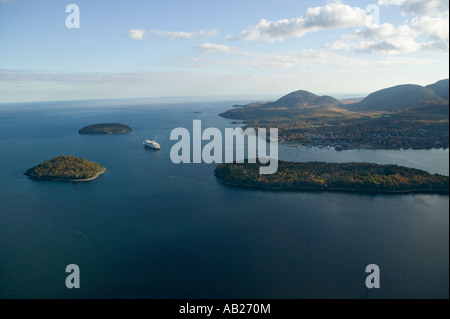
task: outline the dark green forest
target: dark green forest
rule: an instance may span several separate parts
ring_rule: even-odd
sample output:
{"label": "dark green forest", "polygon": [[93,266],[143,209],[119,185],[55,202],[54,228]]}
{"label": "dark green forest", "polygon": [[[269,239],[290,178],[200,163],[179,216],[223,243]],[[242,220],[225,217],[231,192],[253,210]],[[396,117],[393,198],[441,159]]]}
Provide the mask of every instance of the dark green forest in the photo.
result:
{"label": "dark green forest", "polygon": [[50,160],[46,161],[26,171],[24,174],[34,180],[56,180],[71,181],[89,179],[93,178],[107,170],[100,164],[72,156],[60,156]]}
{"label": "dark green forest", "polygon": [[277,173],[270,175],[260,175],[259,170],[260,164],[244,163],[237,163],[221,164],[216,167],[215,172],[216,177],[224,183],[231,186],[299,190],[346,191],[369,192],[416,192],[449,194],[449,177],[438,175],[433,175],[421,170],[394,165],[381,165],[369,163],[335,163],[315,162],[301,163],[280,161]]}
{"label": "dark green forest", "polygon": [[123,124],[115,123],[107,123],[103,124],[96,124],[85,127],[79,130],[79,134],[100,134],[98,135],[107,134],[124,134],[132,132],[132,129],[128,126]]}

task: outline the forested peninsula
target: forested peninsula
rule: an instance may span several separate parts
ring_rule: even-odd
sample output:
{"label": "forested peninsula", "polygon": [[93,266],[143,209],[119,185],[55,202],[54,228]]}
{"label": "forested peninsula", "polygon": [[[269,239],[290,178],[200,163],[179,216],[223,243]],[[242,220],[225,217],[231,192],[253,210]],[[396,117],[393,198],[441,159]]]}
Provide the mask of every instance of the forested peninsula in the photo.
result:
{"label": "forested peninsula", "polygon": [[368,193],[422,193],[449,194],[449,177],[430,173],[420,170],[394,165],[381,165],[369,163],[336,163],[314,162],[301,163],[280,161],[278,171],[271,175],[260,175],[259,170],[260,165],[251,163],[230,163],[218,165],[215,170],[215,175],[219,181],[229,186],[253,188],[287,190],[336,191],[342,191]]}

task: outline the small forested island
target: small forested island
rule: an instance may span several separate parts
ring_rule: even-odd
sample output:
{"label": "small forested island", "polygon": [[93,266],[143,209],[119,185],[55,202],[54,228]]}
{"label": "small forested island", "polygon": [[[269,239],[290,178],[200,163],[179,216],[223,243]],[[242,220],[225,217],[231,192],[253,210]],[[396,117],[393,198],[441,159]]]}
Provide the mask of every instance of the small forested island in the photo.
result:
{"label": "small forested island", "polygon": [[65,181],[74,182],[89,181],[94,179],[106,172],[106,169],[101,165],[97,163],[88,161],[84,159],[72,156],[60,156],[44,162],[27,170],[24,174],[33,180],[48,181]]}
{"label": "small forested island", "polygon": [[85,127],[79,130],[79,134],[93,134],[97,135],[114,134],[124,134],[132,132],[132,129],[128,126],[123,124],[117,123],[105,123],[103,124],[96,124],[88,126]]}
{"label": "small forested island", "polygon": [[218,165],[215,170],[215,175],[220,181],[229,186],[255,188],[289,190],[338,191],[389,193],[424,193],[449,194],[449,177],[433,174],[420,170],[394,165],[381,165],[369,163],[340,163],[310,162],[304,163],[280,161],[277,173],[270,175],[259,175],[259,164],[245,163],[231,163]]}

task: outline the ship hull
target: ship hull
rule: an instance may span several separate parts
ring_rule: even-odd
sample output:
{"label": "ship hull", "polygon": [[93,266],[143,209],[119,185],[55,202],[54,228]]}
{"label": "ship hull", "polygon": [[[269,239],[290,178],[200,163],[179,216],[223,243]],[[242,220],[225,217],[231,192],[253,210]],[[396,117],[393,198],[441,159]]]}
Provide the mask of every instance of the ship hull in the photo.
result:
{"label": "ship hull", "polygon": [[145,148],[150,149],[156,151],[158,151],[162,148],[157,148],[153,146],[144,144]]}

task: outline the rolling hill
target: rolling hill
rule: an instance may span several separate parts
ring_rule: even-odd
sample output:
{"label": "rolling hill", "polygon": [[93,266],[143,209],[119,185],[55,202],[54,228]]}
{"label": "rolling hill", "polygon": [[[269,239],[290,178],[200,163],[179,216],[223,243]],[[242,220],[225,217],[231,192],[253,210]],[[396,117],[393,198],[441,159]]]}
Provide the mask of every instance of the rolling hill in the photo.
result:
{"label": "rolling hill", "polygon": [[435,94],[448,101],[449,99],[449,79],[445,79],[432,84],[425,87],[428,88],[432,90]]}
{"label": "rolling hill", "polygon": [[[262,118],[266,116],[291,116],[292,112],[310,114],[316,112],[310,109],[316,109],[320,113],[336,111],[331,108],[339,108],[354,112],[387,112],[394,113],[410,109],[435,105],[448,105],[449,101],[449,79],[445,79],[425,87],[420,85],[408,84],[391,87],[377,91],[369,95],[361,101],[344,105],[338,100],[330,96],[320,96],[304,90],[299,90],[286,95],[274,102],[262,103],[251,103],[243,106],[239,106],[240,110],[231,110],[220,115],[227,118],[241,119]],[[273,112],[269,112],[266,110],[273,110]]]}
{"label": "rolling hill", "polygon": [[308,106],[328,107],[338,107],[342,106],[341,102],[338,100],[330,96],[320,96],[322,97],[317,97],[317,98],[309,102],[308,101]]}
{"label": "rolling hill", "polygon": [[435,148],[448,148],[449,140],[449,109],[448,92],[448,79],[437,82],[426,87],[412,84],[401,85],[381,90],[373,93],[361,100],[350,103],[346,101],[339,101],[329,96],[319,96],[303,90],[293,92],[274,102],[264,103],[253,103],[226,111],[219,115],[226,118],[244,121],[245,127],[262,128],[278,128],[280,141],[287,142],[295,142],[301,145],[314,146],[332,146],[339,150],[358,148],[380,149]]}
{"label": "rolling hill", "polygon": [[267,103],[263,107],[268,108],[266,107],[273,108],[302,108],[308,105],[308,103],[318,98],[318,96],[310,92],[302,90],[299,90],[284,96],[278,100],[274,102]]}
{"label": "rolling hill", "polygon": [[449,80],[444,80],[427,87],[410,84],[396,86],[384,89],[374,92],[358,103],[346,105],[346,108],[353,111],[376,112],[376,111],[395,112],[416,107],[440,104],[448,104],[448,100],[442,97],[446,95],[448,98],[448,84],[446,87],[444,82]]}
{"label": "rolling hill", "polygon": [[283,117],[291,117],[300,114],[307,116],[313,116],[317,114],[324,115],[324,114],[337,115],[336,111],[328,108],[335,107],[341,107],[342,105],[338,100],[330,96],[320,96],[304,90],[297,90],[299,91],[292,92],[273,102],[261,103],[261,102],[244,105],[235,105],[233,109],[219,115],[226,118],[245,120],[270,118],[282,116]]}

